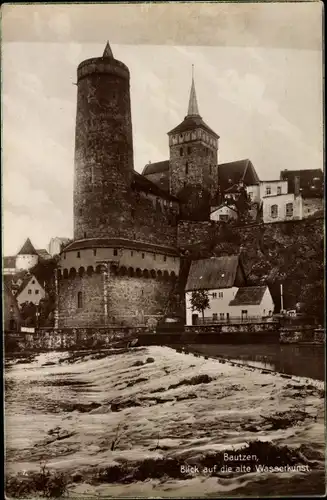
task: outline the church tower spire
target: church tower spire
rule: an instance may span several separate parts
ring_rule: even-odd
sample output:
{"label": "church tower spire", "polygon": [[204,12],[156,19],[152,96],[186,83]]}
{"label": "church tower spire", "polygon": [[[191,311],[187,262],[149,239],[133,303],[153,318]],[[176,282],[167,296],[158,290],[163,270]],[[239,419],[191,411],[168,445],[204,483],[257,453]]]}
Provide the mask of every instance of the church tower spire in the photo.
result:
{"label": "church tower spire", "polygon": [[194,78],[194,65],[192,65],[192,81],[190,95],[189,101],[188,112],[187,116],[200,116],[199,113],[197,100],[195,87]]}

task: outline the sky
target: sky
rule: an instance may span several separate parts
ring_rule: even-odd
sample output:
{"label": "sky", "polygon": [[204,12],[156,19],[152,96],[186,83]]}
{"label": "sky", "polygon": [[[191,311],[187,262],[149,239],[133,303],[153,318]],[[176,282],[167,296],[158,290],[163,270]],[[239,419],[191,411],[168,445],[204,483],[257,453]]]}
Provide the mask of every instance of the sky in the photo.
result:
{"label": "sky", "polygon": [[250,158],[261,180],[277,178],[282,169],[323,168],[322,41],[322,2],[236,4],[189,3],[53,5],[49,4],[8,5],[2,6],[2,143],[3,187],[2,206],[3,251],[5,255],[15,255],[28,236],[36,248],[46,248],[52,236],[73,237],[73,202],[74,144],[77,88],[75,84],[77,65],[86,58],[101,56],[108,39],[115,58],[129,66],[131,77],[131,96],[135,170],[141,173],[145,163],[169,159],[168,132],[183,120],[187,112],[193,63],[199,111],[205,122],[220,136],[219,163]]}

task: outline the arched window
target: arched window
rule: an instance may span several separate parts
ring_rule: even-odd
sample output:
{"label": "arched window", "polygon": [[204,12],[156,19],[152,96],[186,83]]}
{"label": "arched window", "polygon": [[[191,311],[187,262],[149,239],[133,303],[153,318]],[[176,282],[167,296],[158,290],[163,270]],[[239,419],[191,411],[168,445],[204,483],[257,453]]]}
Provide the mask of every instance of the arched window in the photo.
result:
{"label": "arched window", "polygon": [[186,162],[185,169],[185,173],[187,176],[188,172],[188,162]]}
{"label": "arched window", "polygon": [[82,292],[80,292],[82,291],[78,292],[77,299],[77,305],[80,310],[83,306],[82,296]]}
{"label": "arched window", "polygon": [[293,203],[287,203],[286,206],[286,217],[293,217]]}
{"label": "arched window", "polygon": [[180,149],[180,156],[183,156],[184,155],[184,151],[182,147]]}
{"label": "arched window", "polygon": [[279,205],[275,204],[271,206],[271,217],[273,218],[277,218],[278,216],[278,206]]}

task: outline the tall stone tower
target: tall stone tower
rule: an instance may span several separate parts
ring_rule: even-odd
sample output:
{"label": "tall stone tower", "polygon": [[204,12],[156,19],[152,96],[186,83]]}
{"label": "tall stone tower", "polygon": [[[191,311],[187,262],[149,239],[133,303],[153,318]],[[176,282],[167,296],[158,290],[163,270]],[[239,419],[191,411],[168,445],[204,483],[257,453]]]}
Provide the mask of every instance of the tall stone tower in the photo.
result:
{"label": "tall stone tower", "polygon": [[77,72],[77,107],[75,153],[74,202],[74,241],[65,246],[60,255],[56,283],[58,302],[56,314],[56,326],[72,328],[107,327],[146,325],[159,320],[166,312],[179,270],[179,255],[176,246],[176,227],[174,214],[178,212],[178,200],[159,189],[134,171],[130,95],[129,70],[123,63],[114,59],[108,42],[102,57],[89,59],[79,64]]}
{"label": "tall stone tower", "polygon": [[128,236],[128,222],[130,215],[129,193],[133,174],[133,149],[130,92],[130,77],[128,68],[121,62],[114,58],[108,42],[102,57],[85,60],[77,68],[77,84],[78,88],[75,145],[74,211],[74,240],[113,236],[120,237]]}
{"label": "tall stone tower", "polygon": [[218,141],[219,137],[202,119],[199,113],[195,87],[193,74],[189,100],[188,112],[182,123],[168,133],[169,138],[170,156],[170,191],[172,195],[180,196],[186,188],[192,188],[193,193],[197,190],[207,191],[210,200],[215,198],[218,188]]}

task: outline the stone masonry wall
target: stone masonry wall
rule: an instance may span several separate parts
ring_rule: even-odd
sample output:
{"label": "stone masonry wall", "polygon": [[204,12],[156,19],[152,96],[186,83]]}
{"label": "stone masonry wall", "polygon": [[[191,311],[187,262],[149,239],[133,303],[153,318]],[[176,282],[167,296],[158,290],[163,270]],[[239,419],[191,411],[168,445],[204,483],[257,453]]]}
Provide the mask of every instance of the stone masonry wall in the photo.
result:
{"label": "stone masonry wall", "polygon": [[[86,274],[82,277],[78,275],[73,278],[61,279],[59,281],[59,327],[74,327],[97,326],[104,325],[104,310],[103,287],[103,274],[94,273],[91,277]],[[82,292],[82,307],[78,309],[78,293]]]}

